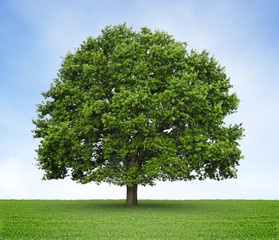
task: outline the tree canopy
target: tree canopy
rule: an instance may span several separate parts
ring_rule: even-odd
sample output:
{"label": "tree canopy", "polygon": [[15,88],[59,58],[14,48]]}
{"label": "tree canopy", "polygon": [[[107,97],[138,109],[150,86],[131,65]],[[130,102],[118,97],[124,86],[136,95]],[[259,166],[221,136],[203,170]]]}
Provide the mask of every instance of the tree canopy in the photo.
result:
{"label": "tree canopy", "polygon": [[223,67],[206,51],[188,50],[186,43],[177,41],[170,35],[163,31],[152,31],[145,27],[137,32],[123,24],[106,27],[97,38],[89,37],[73,53],[69,52],[63,59],[61,66],[48,91],[41,93],[46,100],[37,105],[38,117],[32,122],[35,124],[34,137],[41,139],[37,152],[38,156],[37,161],[39,167],[45,171],[44,179],[62,179],[68,176],[80,183],[94,182],[98,183],[105,182],[136,189],[136,185],[154,185],[156,180],[169,181],[214,179],[219,180],[236,177],[236,167],[242,157],[238,142],[244,134],[241,124],[229,125],[225,124],[225,117],[237,111],[239,100],[236,94],[229,91],[232,87]]}

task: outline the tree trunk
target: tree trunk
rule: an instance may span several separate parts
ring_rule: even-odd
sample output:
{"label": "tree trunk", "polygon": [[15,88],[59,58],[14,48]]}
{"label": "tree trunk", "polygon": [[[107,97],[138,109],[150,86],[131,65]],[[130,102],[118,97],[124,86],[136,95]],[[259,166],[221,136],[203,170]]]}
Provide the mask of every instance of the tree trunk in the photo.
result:
{"label": "tree trunk", "polygon": [[137,191],[138,185],[136,184],[132,186],[127,186],[127,190],[126,205],[138,205],[137,196]]}

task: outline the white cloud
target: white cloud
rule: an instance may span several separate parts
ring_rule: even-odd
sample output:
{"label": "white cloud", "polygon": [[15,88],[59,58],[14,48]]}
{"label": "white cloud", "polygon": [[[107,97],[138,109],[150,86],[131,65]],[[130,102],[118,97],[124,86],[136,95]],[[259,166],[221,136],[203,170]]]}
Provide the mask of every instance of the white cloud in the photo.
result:
{"label": "white cloud", "polygon": [[23,164],[19,159],[15,158],[7,158],[9,159],[5,159],[0,162],[0,198],[27,198],[28,196],[28,180],[26,176],[26,174],[27,176],[29,171],[30,170],[25,167],[23,167]]}
{"label": "white cloud", "polygon": [[204,181],[182,182],[158,182],[156,186],[152,187],[139,187],[139,198],[144,199],[215,199],[279,199],[279,186],[274,184],[279,181],[279,177],[261,172],[256,172],[242,171],[237,179],[235,179],[220,181],[208,180]]}
{"label": "white cloud", "polygon": [[97,185],[93,183],[84,185],[77,184],[69,179],[45,181],[41,180],[43,173],[42,171],[37,169],[33,164],[25,159],[10,157],[12,158],[7,158],[0,161],[0,199],[125,199],[125,187],[111,186],[105,184]]}

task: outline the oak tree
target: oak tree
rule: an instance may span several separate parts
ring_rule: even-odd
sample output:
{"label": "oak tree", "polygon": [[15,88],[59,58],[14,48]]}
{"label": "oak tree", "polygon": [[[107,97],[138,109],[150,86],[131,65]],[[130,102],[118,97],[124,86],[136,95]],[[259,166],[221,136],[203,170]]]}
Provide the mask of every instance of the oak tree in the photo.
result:
{"label": "oak tree", "polygon": [[188,50],[186,43],[177,41],[170,35],[163,31],[152,31],[145,27],[136,32],[124,24],[106,27],[97,38],[88,37],[73,53],[69,53],[64,57],[60,68],[48,91],[41,93],[46,100],[37,105],[37,117],[33,122],[36,127],[33,131],[35,138],[41,139],[37,151],[37,165],[45,171],[44,179],[62,179],[68,176],[79,183],[104,182],[127,187],[126,205],[137,205],[137,185],[154,185],[156,181],[182,181],[212,179],[219,180],[236,177],[236,167],[242,157],[238,142],[244,134],[241,124],[229,125],[225,124],[225,117],[237,111],[239,101],[235,93],[229,93],[232,87],[223,67],[206,51]]}

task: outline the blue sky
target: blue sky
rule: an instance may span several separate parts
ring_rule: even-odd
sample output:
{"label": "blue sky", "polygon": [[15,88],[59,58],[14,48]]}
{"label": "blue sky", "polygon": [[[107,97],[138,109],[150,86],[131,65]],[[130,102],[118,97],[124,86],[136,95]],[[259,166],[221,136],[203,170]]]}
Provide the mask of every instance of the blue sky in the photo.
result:
{"label": "blue sky", "polygon": [[119,24],[125,22],[136,30],[144,26],[166,31],[180,41],[188,41],[189,47],[200,50],[206,49],[217,59],[222,66],[226,66],[226,74],[231,77],[233,89],[241,100],[238,112],[227,119],[228,122],[235,123],[243,122],[246,137],[241,141],[241,148],[245,157],[238,168],[238,178],[219,182],[215,181],[171,182],[159,183],[154,187],[139,187],[139,198],[144,199],[279,199],[278,123],[279,115],[279,14],[279,2],[275,0],[258,1],[254,0],[199,0],[195,1],[179,0],[113,0],[96,1],[92,0],[45,0],[40,1],[30,0],[1,0],[0,5],[0,173],[0,199],[11,198],[38,199],[43,198],[54,199],[92,199],[101,198],[121,199],[125,198],[125,188],[103,184],[99,186],[95,184],[79,185],[68,179],[56,181],[42,181],[42,172],[36,168],[34,159],[36,155],[35,150],[39,141],[32,138],[32,118],[36,117],[36,104],[40,103],[43,99],[40,93],[48,89],[61,64],[61,56],[65,56],[68,51],[73,51],[89,36],[97,37],[105,26]]}

